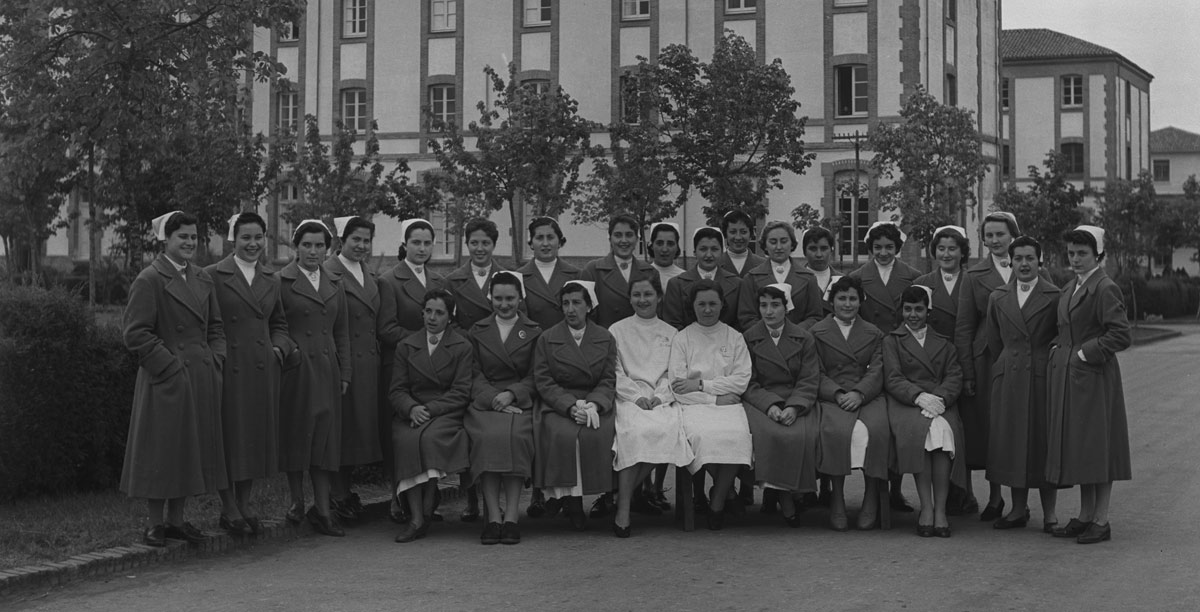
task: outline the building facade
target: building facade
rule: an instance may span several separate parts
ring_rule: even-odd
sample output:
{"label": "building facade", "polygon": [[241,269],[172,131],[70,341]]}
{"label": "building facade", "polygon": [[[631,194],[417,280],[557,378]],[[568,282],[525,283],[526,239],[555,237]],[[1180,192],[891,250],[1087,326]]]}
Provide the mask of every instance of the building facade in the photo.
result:
{"label": "building facade", "polygon": [[[1173,127],[1167,127],[1150,132],[1150,157],[1155,190],[1160,199],[1183,200],[1184,184],[1191,178],[1200,179],[1200,134]],[[1200,253],[1194,248],[1175,249],[1170,264],[1173,269],[1183,269],[1190,277],[1200,275]],[[1153,271],[1161,272],[1161,264],[1157,261]],[[1200,215],[1200,209],[1195,214]]]}

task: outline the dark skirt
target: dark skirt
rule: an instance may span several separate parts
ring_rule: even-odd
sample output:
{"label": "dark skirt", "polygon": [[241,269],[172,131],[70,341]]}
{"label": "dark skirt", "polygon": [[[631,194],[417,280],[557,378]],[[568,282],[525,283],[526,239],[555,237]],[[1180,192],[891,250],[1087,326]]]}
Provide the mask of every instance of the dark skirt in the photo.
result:
{"label": "dark skirt", "polygon": [[[920,408],[889,397],[887,404],[889,421],[893,437],[892,471],[899,474],[916,474],[924,471],[926,453],[925,444],[932,420],[922,415]],[[941,416],[947,421],[954,435],[955,451],[951,466],[950,481],[958,486],[965,487],[967,474],[966,463],[961,446],[964,438],[962,421],[955,406],[949,406]]]}
{"label": "dark skirt", "polygon": [[816,481],[819,433],[821,420],[819,407],[812,407],[791,425],[786,426],[771,419],[764,413],[746,404],[745,409],[753,443],[754,468],[756,480],[793,491],[815,491],[817,487]]}
{"label": "dark skirt", "polygon": [[820,412],[820,427],[818,472],[833,476],[845,476],[851,473],[851,440],[855,421],[862,421],[868,430],[869,442],[862,470],[867,477],[887,479],[891,449],[891,436],[886,399],[881,395],[861,406],[857,412],[844,411],[836,402],[819,402]]}
{"label": "dark skirt", "polygon": [[447,474],[464,473],[469,467],[469,441],[463,425],[462,411],[432,418],[420,427],[412,428],[408,419],[394,418],[392,425],[392,441],[395,453],[394,474],[397,481],[413,478],[430,470],[439,470]]}
{"label": "dark skirt", "polygon": [[[613,487],[613,445],[615,434],[615,413],[601,414],[599,430],[576,424],[573,419],[561,415],[539,403],[535,407],[535,427],[537,431],[537,462],[534,476],[535,486],[545,488],[582,486],[584,494],[596,494],[611,491]],[[578,443],[582,483],[577,482],[576,467],[576,442]]]}
{"label": "dark skirt", "polygon": [[326,351],[319,354],[302,347],[289,357],[300,362],[296,365],[286,364],[283,376],[279,420],[280,469],[284,471],[302,471],[312,469],[335,471],[341,467],[341,374],[335,358]]}
{"label": "dark skirt", "polygon": [[470,469],[472,483],[484,472],[489,472],[531,478],[534,453],[534,437],[533,410],[527,410],[519,414],[477,410],[472,408],[467,410],[464,423],[470,442]]}
{"label": "dark skirt", "polygon": [[992,354],[986,350],[980,355],[975,357],[975,395],[969,397],[964,394],[959,398],[957,408],[960,415],[964,443],[957,453],[965,456],[966,468],[972,470],[986,469],[988,462],[991,418],[990,413],[991,384],[992,380],[991,372]]}
{"label": "dark skirt", "polygon": [[375,350],[352,345],[351,350],[355,356],[352,360],[353,381],[342,399],[341,466],[352,466],[370,464],[383,459],[379,435],[379,388],[378,383],[380,363]]}

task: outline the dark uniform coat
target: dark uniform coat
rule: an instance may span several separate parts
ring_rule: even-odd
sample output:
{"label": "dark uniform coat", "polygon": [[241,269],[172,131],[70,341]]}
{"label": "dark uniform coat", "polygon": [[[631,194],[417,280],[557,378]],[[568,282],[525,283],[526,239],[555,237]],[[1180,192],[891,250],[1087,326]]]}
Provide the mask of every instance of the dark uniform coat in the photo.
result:
{"label": "dark uniform coat", "polygon": [[[527,317],[520,314],[506,340],[501,341],[499,326],[494,315],[474,324],[469,337],[474,347],[475,369],[471,393],[472,401],[465,417],[465,426],[471,442],[470,460],[472,481],[485,471],[531,478],[534,450],[533,406],[536,395],[533,378],[533,357],[537,339],[541,333],[540,327]],[[515,398],[514,406],[522,410],[522,414],[510,414],[493,410],[490,403],[500,392],[511,391]]]}
{"label": "dark uniform coat", "polygon": [[1050,346],[1057,334],[1057,306],[1062,292],[1051,283],[1039,280],[1023,306],[1018,306],[1017,287],[1013,284],[1001,286],[989,298],[987,321],[988,353],[997,357],[992,367],[989,453],[987,463],[987,479],[991,482],[1015,488],[1035,488],[1045,485],[1048,419],[1046,405],[1048,397],[1047,376]]}
{"label": "dark uniform coat", "polygon": [[594,281],[598,303],[592,313],[595,322],[606,329],[615,322],[635,314],[629,298],[629,287],[637,281],[659,273],[649,264],[636,258],[632,259],[628,283],[611,253],[604,257],[588,262],[578,276],[579,280]]}
{"label": "dark uniform coat", "polygon": [[291,354],[296,347],[288,333],[287,321],[280,294],[280,281],[276,272],[256,263],[253,283],[249,284],[231,255],[204,270],[212,277],[226,332],[228,356],[223,370],[222,421],[226,465],[230,482],[270,477],[278,472],[278,449],[280,386],[282,366],[273,349],[278,348],[283,355]]}
{"label": "dark uniform coat", "polygon": [[[821,376],[815,341],[811,335],[794,324],[785,322],[776,345],[765,323],[760,320],[743,335],[753,363],[752,377],[741,401],[746,411],[753,443],[755,474],[757,480],[793,491],[815,491],[820,423],[820,410],[817,406],[817,397]],[[789,426],[775,422],[766,415],[771,406],[797,408],[797,420]]]}
{"label": "dark uniform coat", "polygon": [[882,281],[877,264],[873,260],[868,262],[848,275],[861,281],[865,298],[860,309],[860,316],[877,327],[886,334],[897,328],[901,323],[900,311],[902,293],[921,275],[918,271],[897,258],[886,285]]}
{"label": "dark uniform coat", "polygon": [[957,317],[953,339],[963,374],[963,383],[973,383],[975,387],[975,396],[964,396],[960,408],[966,437],[965,446],[968,469],[983,469],[987,465],[990,416],[989,412],[991,375],[990,371],[994,356],[989,353],[986,330],[987,305],[990,294],[1005,283],[991,256],[987,255],[981,261],[965,270],[959,281],[961,286]]}
{"label": "dark uniform coat", "polygon": [[[831,315],[810,328],[816,345],[821,373],[819,393],[821,422],[819,472],[830,475],[848,475],[851,471],[851,440],[855,421],[862,421],[868,430],[869,442],[863,466],[864,475],[874,478],[887,479],[891,444],[886,399],[883,394],[882,340],[884,335],[878,328],[859,317],[854,321],[848,338],[844,338],[836,320]],[[863,395],[863,403],[856,412],[847,412],[836,401],[837,394],[856,391]]]}
{"label": "dark uniform coat", "polygon": [[228,485],[222,438],[221,410],[222,366],[227,352],[219,304],[210,275],[191,263],[185,268],[186,280],[164,255],[159,255],[132,283],[124,316],[124,343],[139,361],[120,489],[132,498],[172,499],[221,490]]}
{"label": "dark uniform coat", "polygon": [[959,299],[964,281],[965,274],[961,272],[952,292],[947,292],[940,270],[936,270],[915,279],[912,284],[924,286],[933,289],[932,302],[928,310],[927,325],[940,335],[950,340],[954,339]]}
{"label": "dark uniform coat", "polygon": [[[693,305],[687,301],[692,286],[701,279],[698,267],[694,266],[688,270],[671,279],[664,288],[665,292],[662,304],[662,319],[679,331],[696,321]],[[717,266],[713,280],[721,289],[724,301],[720,320],[734,329],[740,331],[738,320],[738,298],[741,287],[741,278],[719,266]]]}
{"label": "dark uniform coat", "polygon": [[741,271],[738,271],[727,251],[721,254],[719,261],[718,267],[740,278],[744,278],[750,271],[767,261],[765,258],[750,251],[747,252],[747,258]]}
{"label": "dark uniform coat", "polygon": [[[794,309],[788,313],[787,320],[800,325],[805,330],[825,316],[822,297],[817,280],[810,270],[793,261],[784,282],[791,286]],[[744,276],[739,294],[738,318],[739,324],[735,329],[747,330],[760,320],[757,293],[761,287],[776,283],[772,262],[765,260]]]}
{"label": "dark uniform coat", "polygon": [[[615,416],[614,411],[617,349],[615,340],[605,329],[591,322],[587,324],[581,343],[577,345],[570,333],[567,324],[563,322],[543,332],[537,341],[534,362],[534,382],[540,400],[535,407],[535,426],[537,433],[537,458],[535,473],[535,486],[544,488],[582,486],[584,494],[595,494],[610,491],[613,485],[613,444],[615,433]],[[592,429],[575,423],[569,414],[577,399],[596,403],[600,418],[600,429]],[[583,483],[577,483],[576,469],[576,442],[578,446]]]}
{"label": "dark uniform coat", "polygon": [[523,303],[527,314],[541,329],[545,330],[562,321],[563,317],[558,296],[563,285],[568,281],[578,278],[580,270],[576,267],[559,258],[551,275],[549,283],[547,283],[533,260],[528,262],[518,270],[523,277],[523,282],[525,295]]}
{"label": "dark uniform coat", "polygon": [[290,333],[297,349],[285,358],[280,407],[280,468],[285,471],[300,471],[310,469],[337,470],[341,467],[342,383],[351,383],[352,377],[346,298],[339,286],[322,266],[319,290],[315,290],[294,260],[280,271],[281,293]]}
{"label": "dark uniform coat", "polygon": [[456,302],[456,310],[453,319],[460,332],[465,335],[477,322],[492,314],[492,306],[489,297],[491,281],[490,275],[496,272],[509,270],[493,260],[482,288],[478,284],[469,261],[446,276],[444,280],[445,288],[454,295]]}
{"label": "dark uniform coat", "polygon": [[342,428],[341,449],[343,467],[370,464],[382,459],[382,446],[380,436],[379,370],[381,361],[377,336],[377,321],[380,304],[380,293],[375,275],[362,264],[363,284],[350,273],[339,258],[335,256],[326,262],[325,267],[345,294],[349,329],[349,350],[353,376],[350,387],[342,397]]}
{"label": "dark uniform coat", "polygon": [[[1046,474],[1049,482],[1057,485],[1098,484],[1132,479],[1126,412],[1120,368],[1115,354],[1131,346],[1131,334],[1121,291],[1102,268],[1096,270],[1075,294],[1078,279],[1067,284],[1058,305],[1058,336],[1050,355],[1049,386],[1049,441]],[[1077,354],[1081,349],[1086,359],[1082,361]]]}
{"label": "dark uniform coat", "polygon": [[[395,412],[392,429],[395,458],[394,474],[397,481],[413,478],[434,469],[450,474],[466,471],[469,466],[469,441],[463,425],[464,414],[470,402],[474,364],[472,345],[453,328],[447,328],[432,353],[428,349],[428,337],[424,332],[410,334],[397,346],[389,398]],[[424,405],[432,417],[417,429],[410,426],[411,409]]]}
{"label": "dark uniform coat", "polygon": [[915,404],[916,397],[923,392],[941,397],[945,404],[945,412],[941,415],[951,427],[955,441],[955,451],[951,466],[950,480],[961,487],[966,485],[966,462],[958,450],[963,436],[961,421],[955,406],[961,390],[962,376],[953,345],[928,327],[924,347],[914,338],[906,326],[901,326],[884,338],[883,353],[885,384],[888,400],[888,414],[893,436],[893,471],[902,474],[923,472],[925,463],[925,443],[932,419],[926,418]]}

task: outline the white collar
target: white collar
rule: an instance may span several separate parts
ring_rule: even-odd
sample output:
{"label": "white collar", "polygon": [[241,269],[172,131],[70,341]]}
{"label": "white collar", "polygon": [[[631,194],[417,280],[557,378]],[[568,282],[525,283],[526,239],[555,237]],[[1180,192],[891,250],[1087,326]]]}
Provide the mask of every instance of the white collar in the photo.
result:
{"label": "white collar", "polygon": [[558,260],[556,259],[549,262],[543,262],[535,258],[534,261],[536,267],[542,270],[552,270],[556,265]]}
{"label": "white collar", "polygon": [[896,258],[893,258],[889,264],[885,266],[881,264],[876,260],[873,259],[872,262],[876,265],[877,269],[882,270],[889,270],[889,271],[893,269],[896,263]]}
{"label": "white collar", "polygon": [[1082,285],[1086,283],[1095,272],[1101,268],[1098,264],[1096,267],[1085,273],[1077,277],[1077,287],[1082,287]]}
{"label": "white collar", "polygon": [[255,270],[257,266],[257,262],[248,262],[242,259],[235,254],[233,258],[238,267],[244,270]]}
{"label": "white collar", "polygon": [[738,260],[744,260],[748,258],[750,252],[747,248],[747,250],[741,253],[742,254],[737,254],[731,251],[727,250],[726,253],[731,259]]}
{"label": "white collar", "polygon": [[426,264],[415,264],[410,261],[406,258],[404,261],[413,273],[420,275],[423,275],[425,270]]}
{"label": "white collar", "polygon": [[614,254],[613,253],[614,262],[620,267],[623,263],[627,268],[632,264],[633,258],[632,256],[628,258],[622,258]]}
{"label": "white collar", "polygon": [[929,328],[927,324],[920,329],[918,330],[913,329],[906,324],[905,326],[913,337],[923,346],[925,342],[927,334]]}
{"label": "white collar", "polygon": [[834,316],[833,319],[839,326],[844,327],[851,327],[856,323],[857,317],[849,322],[844,322],[838,317]]}
{"label": "white collar", "polygon": [[[1008,257],[999,257],[992,253],[990,256],[992,260],[993,266],[997,268],[1003,267],[1007,267],[1011,268],[1011,259]],[[1001,262],[1006,262],[1010,265],[1006,266],[1001,266]]]}
{"label": "white collar", "polygon": [[[1035,276],[1033,280],[1028,282],[1017,280],[1018,291],[1029,292],[1033,290],[1037,285],[1040,277]],[[1029,287],[1026,289],[1022,289],[1023,286]]]}
{"label": "white collar", "polygon": [[181,264],[177,263],[170,257],[164,254],[164,257],[177,271],[182,272],[187,269],[187,263]]}
{"label": "white collar", "polygon": [[340,251],[337,256],[338,259],[347,270],[354,272],[356,271],[361,273],[361,262],[352,261],[347,258]]}

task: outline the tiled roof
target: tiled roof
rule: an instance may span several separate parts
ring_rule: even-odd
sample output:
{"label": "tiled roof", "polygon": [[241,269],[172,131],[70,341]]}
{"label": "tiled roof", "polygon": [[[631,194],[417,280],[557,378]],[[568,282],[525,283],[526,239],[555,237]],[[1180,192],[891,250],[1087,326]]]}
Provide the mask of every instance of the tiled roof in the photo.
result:
{"label": "tiled roof", "polygon": [[1200,152],[1200,134],[1193,133],[1174,127],[1161,128],[1150,133],[1150,153],[1193,153]]}
{"label": "tiled roof", "polygon": [[1036,29],[1016,29],[1002,30],[1000,44],[1002,61],[1040,60],[1053,59],[1112,58],[1126,63],[1140,71],[1145,71],[1119,53],[1105,47],[1081,39],[1048,29],[1038,28]]}

